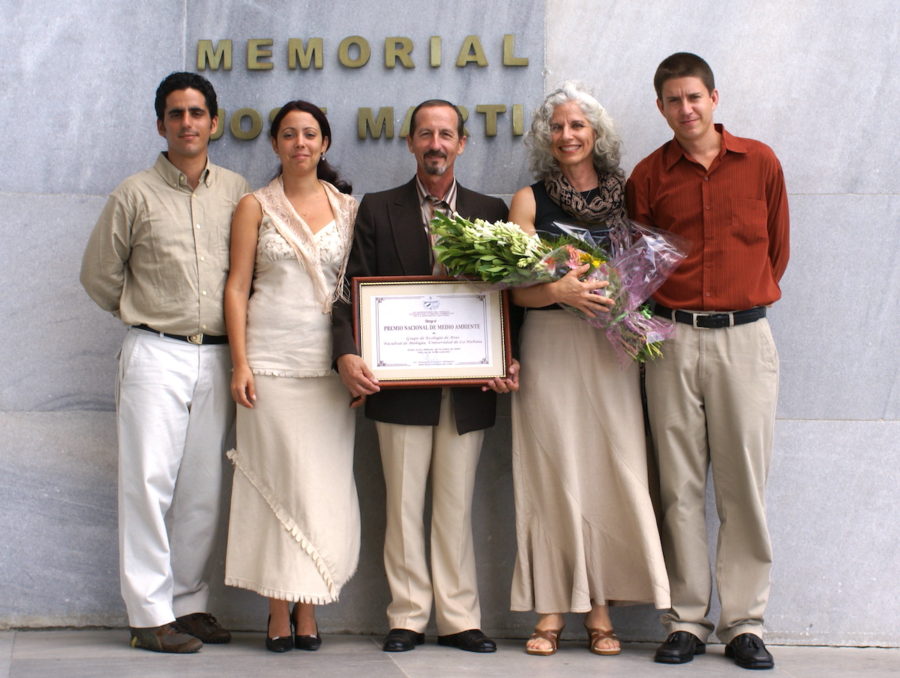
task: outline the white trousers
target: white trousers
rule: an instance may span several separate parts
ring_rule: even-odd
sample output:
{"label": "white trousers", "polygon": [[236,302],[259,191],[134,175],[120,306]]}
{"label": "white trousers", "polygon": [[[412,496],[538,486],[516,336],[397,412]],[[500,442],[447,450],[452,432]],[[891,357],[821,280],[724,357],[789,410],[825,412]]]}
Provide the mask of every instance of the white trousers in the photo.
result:
{"label": "white trousers", "polygon": [[[413,426],[376,422],[386,487],[386,529],[384,551],[384,563],[392,598],[387,614],[390,627],[425,632],[434,599],[438,635],[447,635],[474,628],[480,628],[480,610],[472,532],[472,501],[476,471],[484,435],[482,430],[459,435],[456,430],[450,391],[443,389],[439,426]],[[431,577],[429,573],[424,534],[425,493],[430,472],[432,486]]]}
{"label": "white trousers", "polygon": [[121,589],[131,627],[157,627],[185,614],[207,611],[208,596],[207,571],[221,517],[224,453],[233,424],[234,406],[229,392],[230,360],[228,345],[195,345],[132,328],[127,334],[120,354],[116,396],[119,451],[118,478],[118,505]]}

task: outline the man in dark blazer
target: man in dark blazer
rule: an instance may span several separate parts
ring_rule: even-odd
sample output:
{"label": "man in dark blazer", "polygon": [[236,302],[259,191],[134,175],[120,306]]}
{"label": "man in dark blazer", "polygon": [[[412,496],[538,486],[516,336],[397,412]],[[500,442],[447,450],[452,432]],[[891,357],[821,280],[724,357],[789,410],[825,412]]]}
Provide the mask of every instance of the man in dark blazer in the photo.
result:
{"label": "man in dark blazer", "polygon": [[[514,364],[508,379],[493,379],[490,388],[422,388],[382,389],[359,354],[354,338],[351,306],[342,302],[333,308],[333,354],[338,371],[356,406],[364,403],[366,416],[376,421],[385,480],[387,521],[383,559],[393,599],[387,609],[390,630],[382,648],[388,652],[408,651],[424,641],[424,633],[434,604],[440,644],[475,652],[494,652],[497,646],[480,629],[480,614],[471,523],[471,507],[475,475],[485,429],[495,424],[496,393],[517,390],[518,363]],[[493,221],[506,219],[508,211],[504,201],[460,187],[454,176],[455,158],[463,153],[466,142],[462,116],[454,105],[444,100],[428,100],[414,109],[406,144],[418,163],[415,177],[406,184],[390,190],[365,195],[359,207],[354,241],[347,269],[347,278],[366,276],[407,276],[430,275],[436,271],[428,223],[435,210],[456,212],[465,217]],[[427,565],[423,519],[425,491],[430,472],[432,485],[431,572]]]}

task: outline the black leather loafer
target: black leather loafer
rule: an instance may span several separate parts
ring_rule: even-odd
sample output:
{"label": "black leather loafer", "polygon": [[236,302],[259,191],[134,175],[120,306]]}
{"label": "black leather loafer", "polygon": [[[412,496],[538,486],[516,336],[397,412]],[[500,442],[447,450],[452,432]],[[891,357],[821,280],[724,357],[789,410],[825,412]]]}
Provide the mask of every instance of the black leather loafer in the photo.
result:
{"label": "black leather loafer", "polygon": [[416,646],[424,643],[425,638],[424,633],[419,633],[406,629],[394,628],[389,631],[383,643],[383,651],[388,652],[403,652],[413,650]]}
{"label": "black leather loafer", "polygon": [[762,639],[754,634],[750,633],[745,633],[737,636],[728,643],[725,648],[725,656],[733,659],[738,666],[747,669],[772,669],[774,665],[774,658],[766,648]]}
{"label": "black leather loafer", "polygon": [[691,633],[684,631],[678,631],[670,634],[665,641],[657,648],[654,658],[655,662],[671,664],[680,664],[692,661],[695,655],[703,655],[706,650],[705,643]]}
{"label": "black leather loafer", "polygon": [[444,646],[448,646],[471,652],[484,653],[491,653],[496,651],[496,645],[494,641],[489,638],[479,629],[471,629],[457,633],[438,637],[438,644]]}

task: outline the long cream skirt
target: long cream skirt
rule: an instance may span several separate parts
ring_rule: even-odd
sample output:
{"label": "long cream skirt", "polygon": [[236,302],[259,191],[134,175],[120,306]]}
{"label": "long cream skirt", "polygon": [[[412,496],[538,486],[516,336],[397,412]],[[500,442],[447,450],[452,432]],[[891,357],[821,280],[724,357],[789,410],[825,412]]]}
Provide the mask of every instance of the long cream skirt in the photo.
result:
{"label": "long cream skirt", "polygon": [[225,583],[277,599],[322,604],[337,600],[341,588],[356,571],[360,540],[360,522],[358,500],[353,474],[354,412],[348,408],[348,395],[337,376],[298,378],[254,375],[257,397],[254,409],[237,406],[237,446],[227,454],[235,465],[226,562]]}
{"label": "long cream skirt", "polygon": [[636,364],[621,368],[605,335],[567,311],[529,311],[522,331],[520,389],[512,401],[513,463],[518,551],[511,592],[511,610],[545,613],[588,612],[592,601],[598,604],[652,603],[658,608],[669,607],[669,587],[648,485],[647,454]]}

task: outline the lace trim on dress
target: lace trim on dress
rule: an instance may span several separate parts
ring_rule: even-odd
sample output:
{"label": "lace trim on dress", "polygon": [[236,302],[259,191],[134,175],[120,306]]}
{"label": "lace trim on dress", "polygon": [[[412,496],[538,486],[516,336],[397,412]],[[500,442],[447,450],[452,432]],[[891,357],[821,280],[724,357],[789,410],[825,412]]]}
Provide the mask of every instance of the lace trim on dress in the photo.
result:
{"label": "lace trim on dress", "polygon": [[263,597],[315,605],[326,605],[334,602],[338,602],[339,598],[330,599],[329,597],[291,592],[259,586],[256,582],[236,577],[225,577],[225,585],[253,591]]}
{"label": "lace trim on dress", "polygon": [[339,299],[345,300],[343,279],[352,238],[357,202],[350,196],[344,195],[328,182],[320,181],[331,207],[343,250],[335,289],[328,291],[327,285],[314,234],[307,224],[297,212],[284,193],[282,177],[278,176],[267,185],[253,193],[265,214],[269,216],[275,228],[290,245],[300,263],[310,276],[316,296],[322,305],[322,313],[330,313],[333,303]]}
{"label": "lace trim on dress", "polygon": [[258,492],[272,510],[278,520],[313,561],[329,592],[330,598],[323,598],[314,602],[318,604],[325,604],[337,601],[339,596],[339,591],[331,571],[325,560],[294,520],[257,475],[242,462],[241,456],[235,448],[225,453],[228,458]]}
{"label": "lace trim on dress", "polygon": [[330,367],[316,370],[287,370],[267,368],[251,368],[251,372],[255,375],[280,377],[289,378],[306,378],[325,377],[334,375],[334,371]]}

